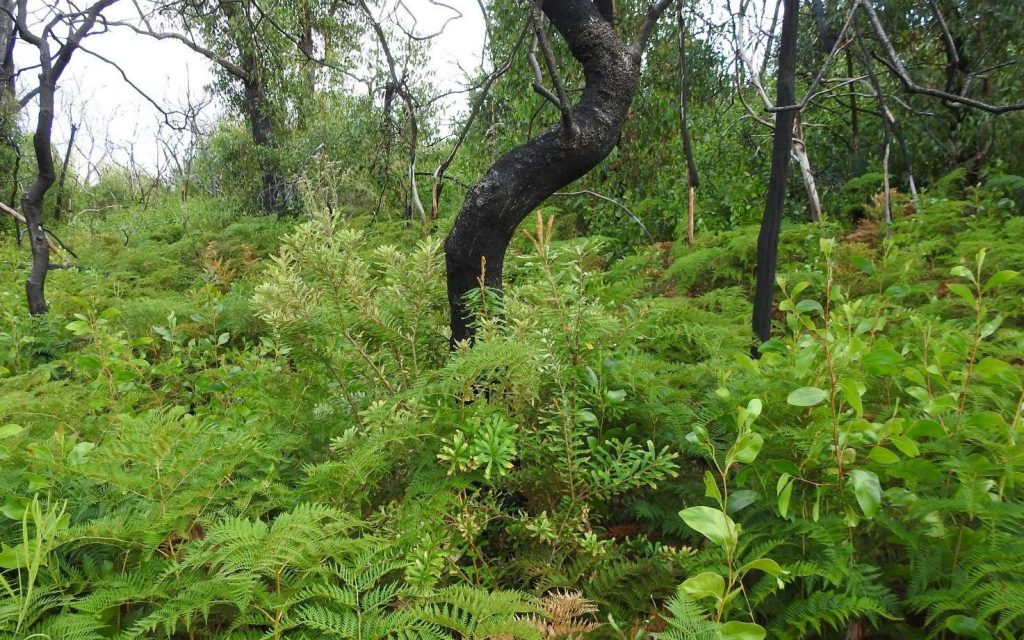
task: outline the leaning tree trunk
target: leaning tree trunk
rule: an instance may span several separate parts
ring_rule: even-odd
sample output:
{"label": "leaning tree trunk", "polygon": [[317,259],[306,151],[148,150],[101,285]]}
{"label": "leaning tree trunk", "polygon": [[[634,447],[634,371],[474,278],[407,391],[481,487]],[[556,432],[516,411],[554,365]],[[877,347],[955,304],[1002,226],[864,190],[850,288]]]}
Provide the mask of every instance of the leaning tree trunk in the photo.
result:
{"label": "leaning tree trunk", "polygon": [[572,131],[561,122],[502,156],[470,190],[445,242],[448,294],[451,311],[451,346],[462,340],[471,340],[474,333],[473,320],[464,303],[464,294],[478,287],[481,274],[484,286],[500,290],[507,247],[519,223],[550,195],[583,176],[603,160],[616,145],[636,90],[641,64],[640,47],[633,47],[623,42],[603,12],[590,0],[552,0],[544,3],[543,12],[565,40],[573,57],[582,64],[585,81],[582,97],[571,109]]}
{"label": "leaning tree trunk", "polygon": [[810,162],[806,147],[801,117],[798,112],[794,119],[793,139],[792,143],[793,155],[798,162],[805,187],[811,219],[814,222],[819,222],[821,215],[821,207],[814,174]]}
{"label": "leaning tree trunk", "polygon": [[37,165],[37,175],[32,183],[22,196],[22,210],[25,217],[32,257],[32,265],[25,287],[29,310],[32,315],[46,314],[47,308],[45,293],[45,281],[49,268],[49,245],[42,223],[43,201],[46,194],[56,179],[51,147],[51,136],[54,113],[54,100],[55,86],[53,82],[40,81],[38,124],[33,137],[33,144]]}
{"label": "leaning tree trunk", "polygon": [[[795,108],[776,112],[770,175],[765,209],[757,244],[756,282],[753,313],[753,331],[762,343],[770,339],[773,299],[776,275],[779,236],[786,195],[786,184],[792,144],[792,135],[796,114]],[[776,104],[781,107],[795,105],[795,74],[798,0],[786,0],[780,42]]]}

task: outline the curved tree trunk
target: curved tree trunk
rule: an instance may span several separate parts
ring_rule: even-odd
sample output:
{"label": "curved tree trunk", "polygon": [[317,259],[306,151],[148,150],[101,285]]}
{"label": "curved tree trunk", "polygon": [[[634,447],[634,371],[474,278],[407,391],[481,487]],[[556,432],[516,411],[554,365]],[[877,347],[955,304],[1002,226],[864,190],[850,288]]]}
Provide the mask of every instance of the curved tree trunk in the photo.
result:
{"label": "curved tree trunk", "polygon": [[[756,283],[753,312],[753,331],[762,343],[770,339],[774,288],[775,288],[779,236],[786,195],[786,183],[792,144],[792,135],[796,114],[794,109],[776,112],[770,175],[765,209],[757,244]],[[795,105],[795,76],[798,0],[785,0],[784,16],[780,40],[776,105],[781,106]]]}
{"label": "curved tree trunk", "polygon": [[586,83],[582,96],[571,112],[575,132],[568,130],[560,123],[502,156],[470,190],[445,242],[448,296],[451,309],[452,344],[472,338],[474,329],[463,300],[464,294],[478,287],[481,272],[487,287],[500,290],[507,247],[520,221],[549,196],[587,173],[604,159],[615,146],[635,93],[641,64],[639,49],[624,43],[595,3],[590,0],[559,0],[543,3],[544,14],[566,41],[572,54],[582,65]]}
{"label": "curved tree trunk", "polygon": [[21,206],[25,217],[32,257],[32,266],[25,287],[30,314],[39,315],[47,312],[44,287],[47,273],[49,269],[49,246],[42,222],[43,201],[46,193],[56,180],[54,164],[51,149],[51,136],[54,113],[54,99],[55,87],[53,82],[42,81],[40,85],[37,127],[33,136],[33,144],[37,165],[37,175],[32,183],[22,196]]}

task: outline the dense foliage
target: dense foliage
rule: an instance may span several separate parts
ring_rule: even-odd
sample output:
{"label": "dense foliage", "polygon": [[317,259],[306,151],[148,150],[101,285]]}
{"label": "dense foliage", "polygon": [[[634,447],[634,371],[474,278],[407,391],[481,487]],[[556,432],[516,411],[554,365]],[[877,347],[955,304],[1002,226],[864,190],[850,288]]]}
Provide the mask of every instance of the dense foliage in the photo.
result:
{"label": "dense foliage", "polygon": [[[70,640],[165,638],[174,640],[592,638],[680,640],[1022,638],[1024,628],[1024,277],[1024,187],[1020,112],[998,116],[907,93],[881,62],[849,45],[824,68],[831,74],[876,74],[909,143],[904,157],[890,135],[865,81],[834,85],[800,114],[823,203],[822,221],[811,223],[799,171],[793,171],[781,242],[772,340],[755,346],[749,323],[771,137],[750,78],[732,57],[729,25],[699,2],[660,23],[652,35],[632,113],[611,156],[569,191],[548,200],[518,228],[506,261],[503,293],[482,285],[466,297],[475,314],[475,342],[451,348],[443,239],[466,189],[500,154],[560,119],[557,110],[533,93],[522,3],[490,0],[484,71],[510,65],[486,93],[480,81],[466,99],[477,111],[431,211],[431,174],[453,149],[463,122],[445,122],[428,68],[416,66],[430,44],[407,36],[390,52],[406,70],[396,84],[363,3],[203,3],[167,2],[157,17],[249,71],[220,66],[215,87],[230,111],[197,139],[172,175],[149,175],[144,167],[99,166],[90,180],[69,164],[64,202],[47,193],[47,224],[78,256],[60,255],[48,277],[49,314],[29,316],[23,303],[27,253],[14,226],[0,240],[0,566],[0,638]],[[1021,53],[1018,5],[983,1],[967,20],[962,2],[876,2],[918,81],[995,101],[1020,93],[1024,74],[998,56]],[[686,245],[687,180],[678,124],[678,38],[687,48],[691,132],[699,171],[695,246]],[[0,199],[32,177],[29,140],[13,118],[3,118]],[[811,15],[800,14],[798,87],[805,90],[827,55]],[[621,0],[615,23],[626,33],[642,21],[647,2]],[[562,41],[552,41],[570,92],[583,82]],[[841,28],[844,3],[825,1],[826,28]],[[279,215],[264,215],[258,200],[274,182]],[[966,54],[952,66],[940,26]],[[914,158],[919,197],[910,194],[906,158]],[[869,48],[878,47],[863,16],[855,24]],[[416,198],[427,204],[425,225],[413,213]]]}
{"label": "dense foliage", "polygon": [[[599,240],[554,238],[551,219],[538,215],[517,244],[506,297],[476,296],[482,326],[474,349],[447,353],[443,264],[437,239],[414,241],[406,230],[323,214],[294,225],[260,220],[233,222],[206,203],[166,203],[158,212],[122,214],[140,226],[125,247],[116,218],[77,233],[88,250],[81,270],[55,273],[58,315],[26,319],[13,273],[6,278],[2,341],[3,581],[2,629],[15,637],[235,637],[536,636],[576,624],[598,637],[749,637],[756,622],[776,637],[927,637],[946,629],[971,637],[1017,637],[1024,627],[1021,538],[1021,288],[1021,219],[996,182],[961,201],[926,196],[925,210],[901,222],[888,239],[869,221],[850,233],[835,225],[793,225],[785,231],[780,334],[752,361],[745,336],[752,244],[747,229],[706,236],[694,250],[648,250],[614,261]],[[568,624],[552,607],[579,606]]]}

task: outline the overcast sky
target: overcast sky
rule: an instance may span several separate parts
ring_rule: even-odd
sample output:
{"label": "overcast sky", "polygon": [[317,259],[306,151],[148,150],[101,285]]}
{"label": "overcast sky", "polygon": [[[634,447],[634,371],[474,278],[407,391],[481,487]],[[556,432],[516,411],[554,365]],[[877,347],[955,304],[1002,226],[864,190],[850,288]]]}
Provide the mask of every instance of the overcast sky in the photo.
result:
{"label": "overcast sky", "polygon": [[[101,160],[107,144],[123,159],[126,147],[134,141],[136,157],[151,166],[157,152],[155,133],[162,115],[126,83],[118,71],[85,51],[77,51],[60,83],[53,140],[63,154],[69,135],[69,115],[85,124],[75,146],[86,155],[92,150],[93,163]],[[194,104],[200,101],[213,77],[210,61],[177,42],[154,40],[122,28],[85,40],[86,48],[117,63],[132,82],[157,101],[172,108],[186,104],[186,96],[191,94]],[[479,62],[484,36],[484,23],[476,0],[445,0],[447,4],[462,12],[462,17],[448,22],[442,38],[435,39],[430,62],[440,88],[454,88],[463,84],[465,76],[460,69],[472,70]],[[418,34],[434,33],[455,14],[426,0],[405,0],[405,4],[416,16]],[[136,15],[132,2],[123,0],[106,11],[111,20],[129,19]],[[19,68],[37,62],[37,51],[29,46],[19,42],[15,57]],[[25,110],[25,125],[31,127],[35,121],[35,104]],[[204,112],[211,120],[219,113],[220,105],[214,104]],[[36,79],[29,71],[22,81],[26,86]],[[87,170],[82,159],[75,159],[80,171]],[[41,0],[30,0],[29,5],[42,5]],[[451,108],[461,108],[457,98]],[[411,19],[406,15],[404,21],[411,25]]]}

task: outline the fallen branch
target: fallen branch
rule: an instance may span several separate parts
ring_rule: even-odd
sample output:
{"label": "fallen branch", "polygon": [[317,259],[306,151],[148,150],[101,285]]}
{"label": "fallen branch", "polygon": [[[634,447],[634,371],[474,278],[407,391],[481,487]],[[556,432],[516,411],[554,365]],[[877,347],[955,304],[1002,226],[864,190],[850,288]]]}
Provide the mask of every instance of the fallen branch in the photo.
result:
{"label": "fallen branch", "polygon": [[[46,237],[50,250],[60,255],[62,252],[66,252],[77,259],[77,255],[72,251],[54,234],[45,228],[42,230],[46,233]],[[17,221],[27,226],[26,218],[21,213],[0,201],[0,209],[12,217]]]}

